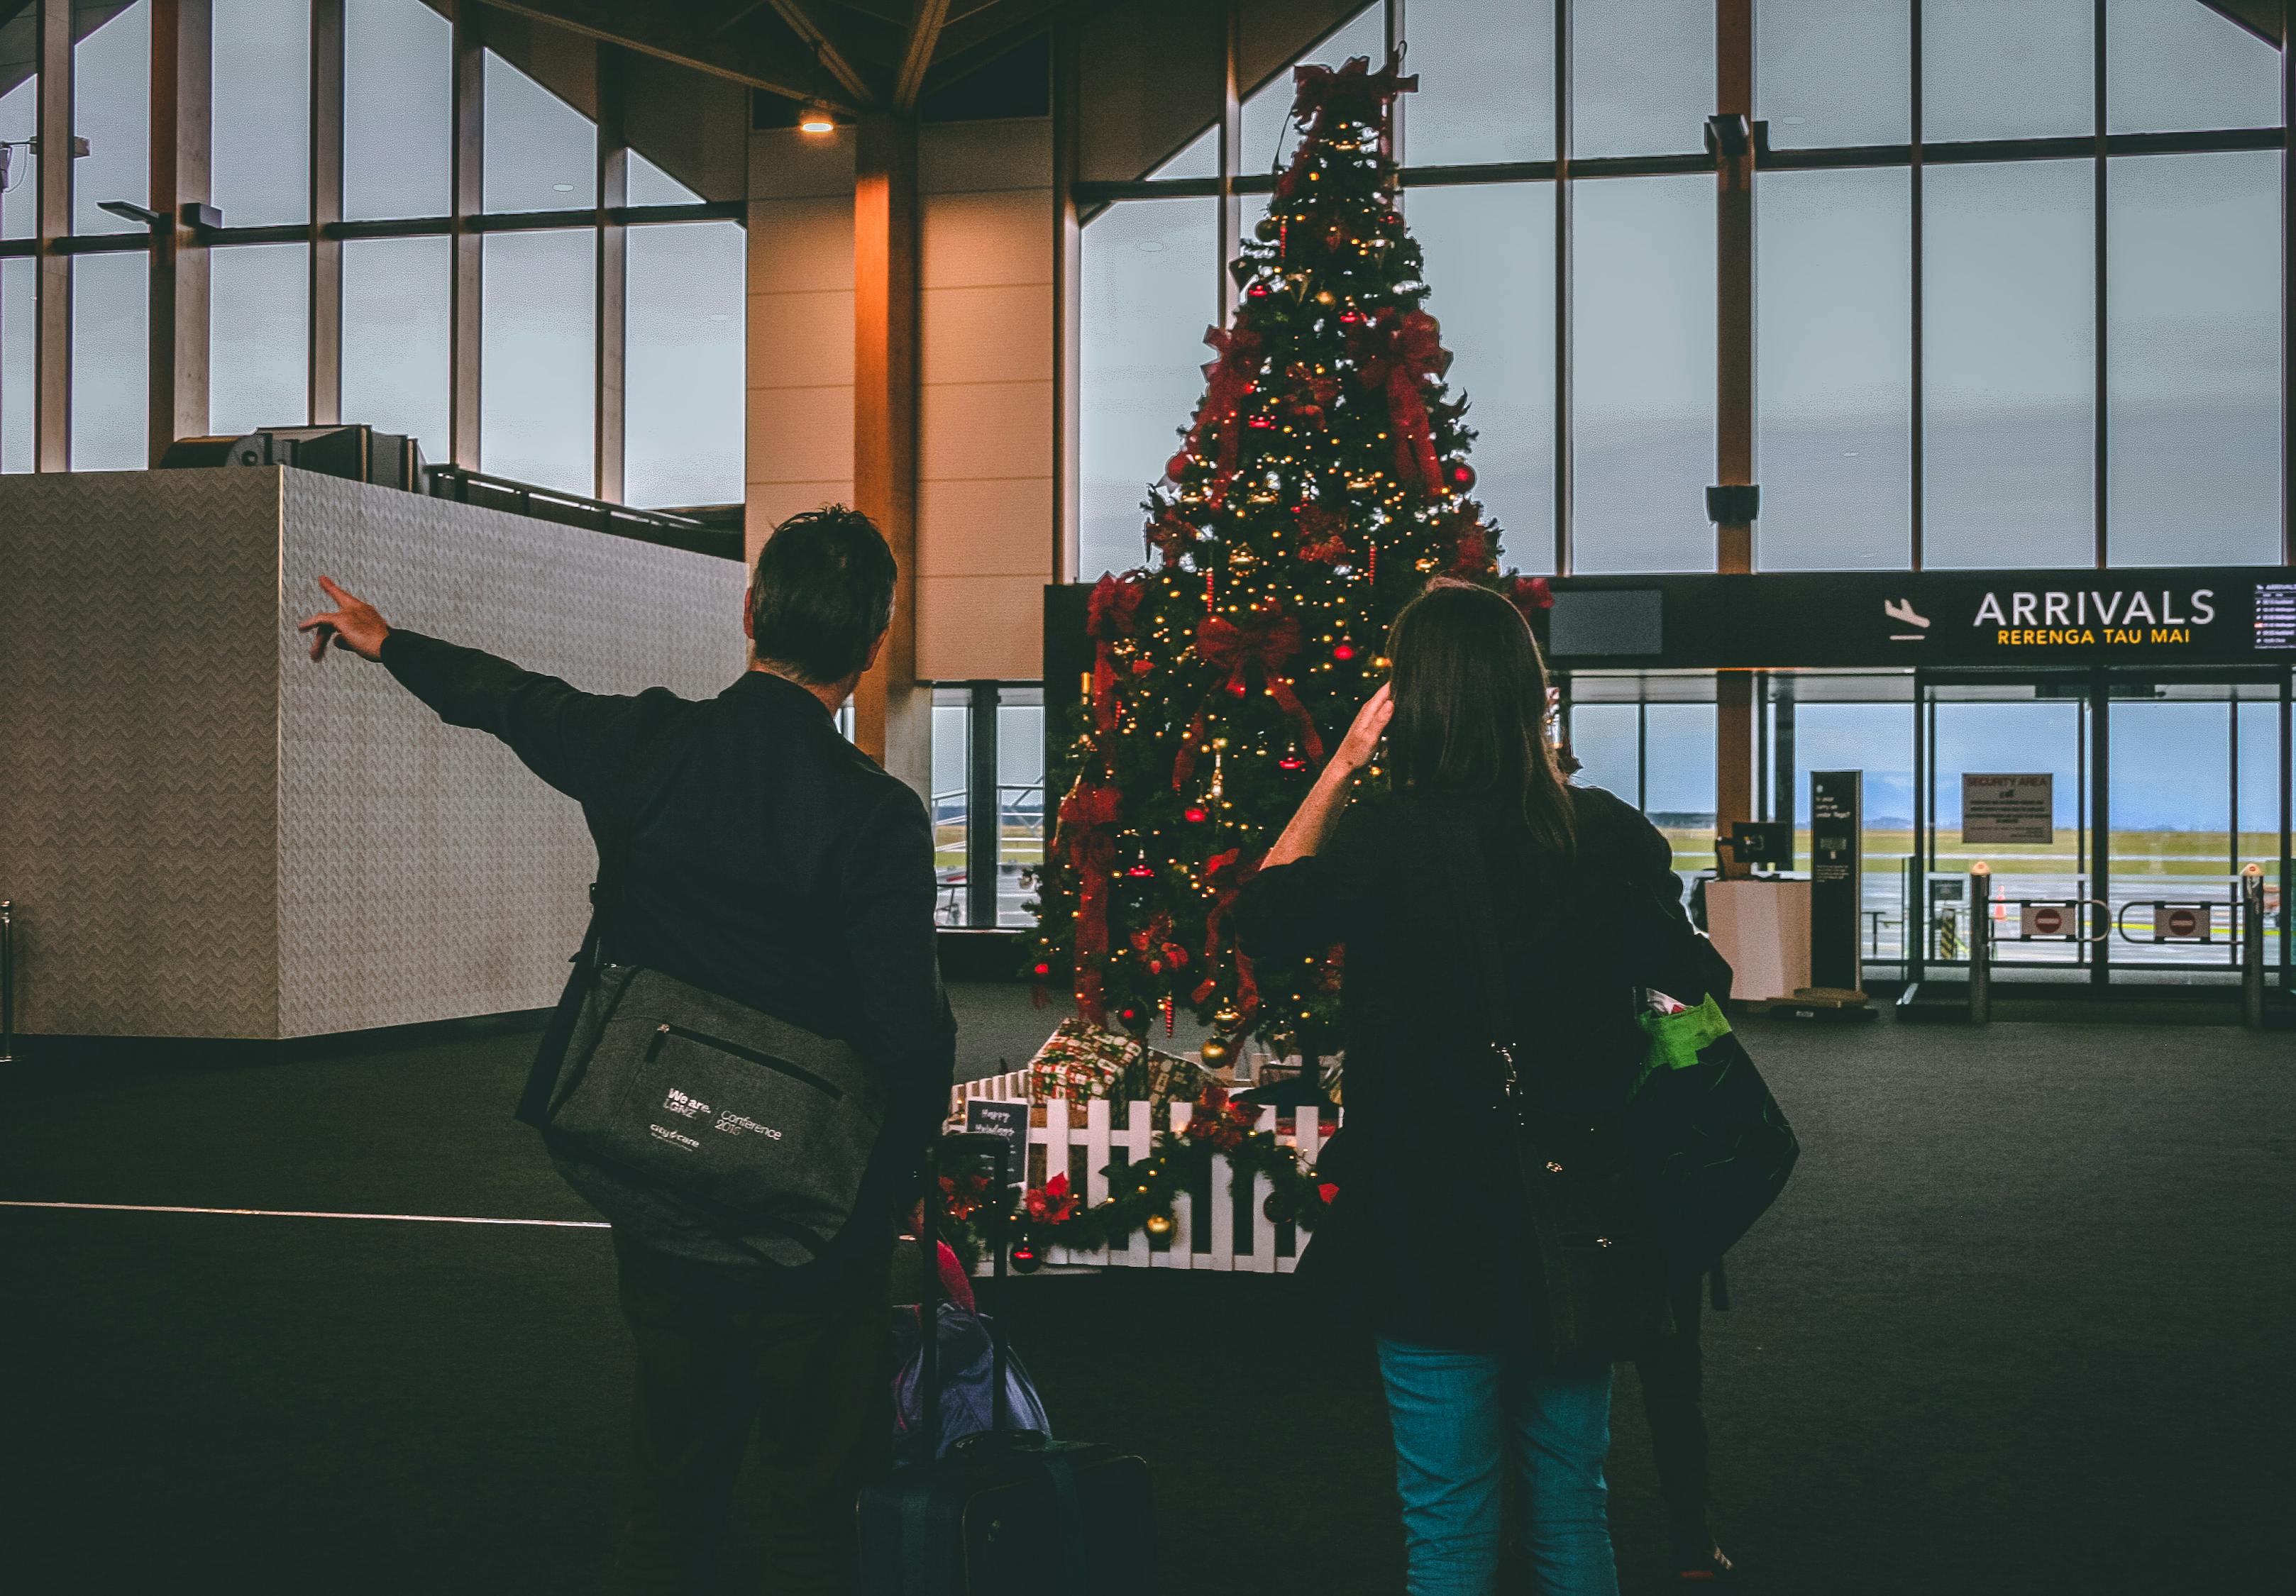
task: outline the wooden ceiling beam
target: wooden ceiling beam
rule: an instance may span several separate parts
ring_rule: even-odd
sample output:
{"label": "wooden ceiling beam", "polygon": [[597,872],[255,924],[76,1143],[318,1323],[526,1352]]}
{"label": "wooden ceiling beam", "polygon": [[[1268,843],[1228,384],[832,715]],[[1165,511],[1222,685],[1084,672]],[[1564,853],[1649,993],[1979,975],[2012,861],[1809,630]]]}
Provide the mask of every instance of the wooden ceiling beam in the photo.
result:
{"label": "wooden ceiling beam", "polygon": [[932,63],[949,13],[949,0],[915,0],[903,57],[895,82],[891,105],[896,113],[906,116],[914,112],[921,97],[926,75]]}
{"label": "wooden ceiling beam", "polygon": [[484,0],[494,9],[535,20],[702,72],[796,99],[824,98],[835,109],[851,113],[862,103],[817,84],[812,56],[773,57],[734,39],[701,33],[686,24],[673,8],[608,4],[605,0]]}

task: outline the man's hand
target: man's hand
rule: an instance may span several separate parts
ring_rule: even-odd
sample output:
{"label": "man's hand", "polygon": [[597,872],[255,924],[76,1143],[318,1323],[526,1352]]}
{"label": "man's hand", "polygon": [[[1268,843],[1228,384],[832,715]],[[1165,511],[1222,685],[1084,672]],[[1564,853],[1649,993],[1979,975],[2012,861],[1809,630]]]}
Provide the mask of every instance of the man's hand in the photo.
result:
{"label": "man's hand", "polygon": [[376,660],[390,629],[375,608],[341,588],[329,577],[322,575],[317,581],[326,594],[338,607],[335,610],[316,614],[299,623],[298,630],[310,634],[310,654],[315,662],[323,659],[329,642],[369,660]]}

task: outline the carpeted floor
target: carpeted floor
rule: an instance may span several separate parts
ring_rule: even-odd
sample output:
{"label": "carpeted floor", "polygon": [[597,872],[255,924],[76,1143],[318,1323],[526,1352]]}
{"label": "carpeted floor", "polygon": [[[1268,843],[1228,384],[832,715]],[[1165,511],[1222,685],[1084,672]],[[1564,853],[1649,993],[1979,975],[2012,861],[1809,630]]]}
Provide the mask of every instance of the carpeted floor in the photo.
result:
{"label": "carpeted floor", "polygon": [[[2296,1494],[2296,1387],[2284,1342],[2296,1317],[2296,1048],[2286,1035],[2110,1026],[1805,1029],[1755,1021],[1750,1036],[1805,1141],[1804,1166],[1783,1202],[1732,1256],[1737,1308],[1709,1322],[1718,1526],[1758,1592],[2235,1592],[2286,1589],[2284,1518]],[[0,1587],[12,1593],[587,1592],[612,1517],[626,1355],[603,1231],[254,1216],[0,1208]],[[1132,1446],[1155,1468],[1164,1588],[1193,1595],[1399,1592],[1401,1554],[1378,1396],[1363,1352],[1302,1321],[1286,1280],[1122,1272],[1009,1282],[1003,1310],[1065,1432]],[[514,1036],[290,1065],[183,1067],[104,1059],[0,1076],[0,1197],[14,1199],[584,1220],[508,1110],[529,1041]],[[1620,1374],[1612,1510],[1628,1594],[1660,1590],[1662,1526],[1632,1373]],[[1020,992],[963,993],[972,1069],[985,1073],[1049,1025]]]}

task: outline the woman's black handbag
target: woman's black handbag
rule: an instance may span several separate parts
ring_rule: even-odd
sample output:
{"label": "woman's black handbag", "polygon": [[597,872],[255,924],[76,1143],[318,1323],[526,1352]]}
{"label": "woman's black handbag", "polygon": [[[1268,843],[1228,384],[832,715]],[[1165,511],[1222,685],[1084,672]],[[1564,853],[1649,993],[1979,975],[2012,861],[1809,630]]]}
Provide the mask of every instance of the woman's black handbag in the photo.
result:
{"label": "woman's black handbag", "polygon": [[554,1152],[599,1166],[689,1210],[729,1241],[770,1264],[792,1267],[810,1263],[832,1245],[853,1216],[885,1112],[883,1087],[854,1048],[655,970],[604,962],[601,954],[602,902],[528,1082],[517,1117],[540,1129]]}
{"label": "woman's black handbag", "polygon": [[1519,1067],[1487,871],[1471,827],[1459,859],[1467,878],[1462,897],[1472,907],[1490,1053],[1498,1065],[1499,1091],[1537,1255],[1542,1317],[1537,1341],[1541,1351],[1557,1362],[1612,1361],[1632,1355],[1674,1328],[1663,1249],[1655,1234],[1643,1175],[1631,1154],[1624,1124],[1585,1125],[1550,1104]]}
{"label": "woman's black handbag", "polygon": [[1644,1183],[1672,1269],[1693,1275],[1711,1266],[1777,1199],[1799,1158],[1798,1140],[1757,1068],[1710,996],[1696,1009],[1643,1019],[1652,1043],[1629,1109],[1628,1127],[1634,1159]]}

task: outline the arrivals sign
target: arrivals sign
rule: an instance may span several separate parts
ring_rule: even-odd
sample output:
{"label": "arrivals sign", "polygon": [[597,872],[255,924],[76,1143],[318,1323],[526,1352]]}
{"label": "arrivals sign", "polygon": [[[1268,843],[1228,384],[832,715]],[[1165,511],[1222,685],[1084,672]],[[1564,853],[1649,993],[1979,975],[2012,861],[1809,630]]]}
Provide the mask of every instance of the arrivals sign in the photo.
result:
{"label": "arrivals sign", "polygon": [[2050,773],[2007,774],[1964,773],[1962,777],[1962,843],[1983,845],[2019,843],[2051,844],[2054,842],[2053,776]]}
{"label": "arrivals sign", "polygon": [[1915,667],[2275,664],[2296,667],[2296,572],[2284,567],[2128,570],[1797,573],[1555,578],[1548,627],[1551,655],[1563,666],[1628,663],[1690,668],[1793,667]]}

